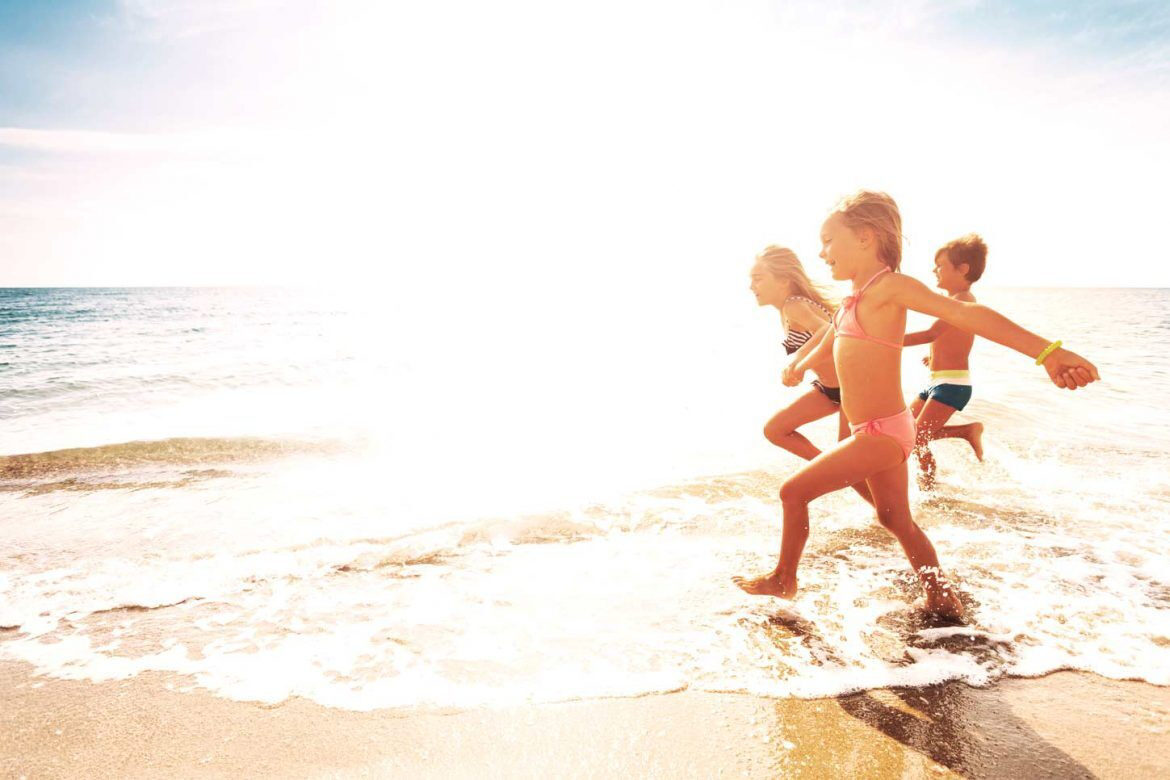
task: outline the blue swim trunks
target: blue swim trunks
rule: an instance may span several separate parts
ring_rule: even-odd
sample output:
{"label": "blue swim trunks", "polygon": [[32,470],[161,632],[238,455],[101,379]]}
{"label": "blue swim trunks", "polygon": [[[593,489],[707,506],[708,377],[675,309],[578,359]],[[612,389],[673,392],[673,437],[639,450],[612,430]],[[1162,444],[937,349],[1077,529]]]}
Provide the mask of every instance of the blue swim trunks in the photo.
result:
{"label": "blue swim trunks", "polygon": [[970,402],[973,392],[969,372],[965,370],[945,370],[932,372],[930,385],[917,396],[924,401],[933,400],[951,407],[960,412]]}

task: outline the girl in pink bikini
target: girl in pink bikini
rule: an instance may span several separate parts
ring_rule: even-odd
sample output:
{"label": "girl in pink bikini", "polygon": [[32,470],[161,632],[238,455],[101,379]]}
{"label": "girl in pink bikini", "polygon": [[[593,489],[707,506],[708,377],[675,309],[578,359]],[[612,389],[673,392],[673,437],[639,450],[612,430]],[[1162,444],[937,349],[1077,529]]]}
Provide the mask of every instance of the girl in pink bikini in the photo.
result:
{"label": "girl in pink bikini", "polygon": [[[792,360],[784,372],[784,384],[792,386],[799,385],[804,372],[795,377],[791,369],[816,348],[831,320],[831,303],[823,291],[811,281],[793,250],[774,245],[766,248],[757,256],[750,275],[752,291],[759,305],[775,307],[780,313],[785,330],[784,348]],[[839,440],[850,435],[848,423],[840,413],[840,391],[832,355],[825,352],[820,359],[808,363],[806,369],[815,375],[810,388],[773,416],[764,427],[764,436],[772,443],[807,461],[814,458],[822,452],[798,430],[802,426],[831,415],[840,417]],[[863,482],[854,488],[868,501],[869,495]]]}
{"label": "girl in pink bikini", "polygon": [[913,520],[909,509],[907,459],[915,444],[915,421],[904,401],[901,377],[901,351],[908,309],[924,313],[1033,357],[1059,388],[1076,389],[1100,378],[1096,367],[1083,358],[1024,329],[984,305],[957,301],[937,294],[913,278],[897,273],[901,258],[901,216],[893,199],[884,193],[861,191],[843,200],[830,215],[821,229],[822,252],[834,279],[851,281],[853,290],[834,314],[833,326],[814,351],[793,369],[799,373],[831,351],[841,386],[842,409],[853,435],[809,462],[784,482],[780,492],[784,516],[779,561],[773,572],[751,579],[736,576],[735,583],[748,593],[792,598],[798,590],[797,569],[808,534],[808,504],[819,496],[865,480],[882,525],[897,538],[924,587],[927,612],[956,618],[962,615],[962,604],[942,573],[933,545]]}

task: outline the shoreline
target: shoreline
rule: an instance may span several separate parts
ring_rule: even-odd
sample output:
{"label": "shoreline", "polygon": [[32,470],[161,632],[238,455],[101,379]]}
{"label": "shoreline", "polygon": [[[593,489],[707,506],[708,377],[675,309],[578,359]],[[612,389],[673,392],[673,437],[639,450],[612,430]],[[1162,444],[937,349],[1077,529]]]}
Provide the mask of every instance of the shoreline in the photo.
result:
{"label": "shoreline", "polygon": [[720,775],[752,777],[1123,777],[1127,780],[1170,775],[1170,688],[1067,671],[1033,679],[1005,678],[983,689],[956,682],[918,688],[882,689],[828,699],[769,699],[752,695],[684,692],[629,699],[604,699],[466,711],[379,710],[366,712],[332,709],[299,698],[274,706],[221,699],[201,690],[181,694],[173,689],[188,679],[154,672],[121,681],[96,683],[35,677],[27,663],[0,662],[0,775],[7,777],[207,777],[230,776],[329,777],[382,776],[423,777],[712,777]]}

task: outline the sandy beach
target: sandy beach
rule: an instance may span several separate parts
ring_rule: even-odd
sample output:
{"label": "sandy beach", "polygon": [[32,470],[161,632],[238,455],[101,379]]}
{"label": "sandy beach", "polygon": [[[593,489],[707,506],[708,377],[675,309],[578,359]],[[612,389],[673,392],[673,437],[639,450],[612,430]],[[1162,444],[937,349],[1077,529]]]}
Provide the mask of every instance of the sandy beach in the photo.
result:
{"label": "sandy beach", "polygon": [[775,699],[729,694],[680,693],[639,698],[586,701],[493,710],[439,712],[414,710],[344,711],[294,699],[277,707],[235,702],[198,691],[178,692],[191,681],[157,674],[101,684],[37,678],[25,664],[0,664],[0,773],[5,777],[716,777],[900,777],[1155,778],[1170,773],[1170,689],[1065,671],[1037,679],[1010,679],[982,689],[956,683],[912,689],[882,690],[823,700]]}

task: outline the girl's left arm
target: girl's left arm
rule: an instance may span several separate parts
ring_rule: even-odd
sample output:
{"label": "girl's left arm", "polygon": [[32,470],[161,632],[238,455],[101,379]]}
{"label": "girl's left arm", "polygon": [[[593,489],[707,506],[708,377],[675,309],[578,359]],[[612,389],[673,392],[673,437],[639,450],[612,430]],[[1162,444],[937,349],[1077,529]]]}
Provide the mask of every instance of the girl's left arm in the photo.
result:
{"label": "girl's left arm", "polygon": [[[991,340],[1034,358],[1046,351],[1051,342],[1027,330],[990,308],[977,303],[962,302],[935,293],[920,282],[908,276],[893,274],[887,284],[891,302],[928,315],[934,316],[959,328]],[[1042,364],[1055,385],[1074,390],[1100,378],[1097,368],[1084,358],[1068,350],[1056,349],[1049,352]]]}

